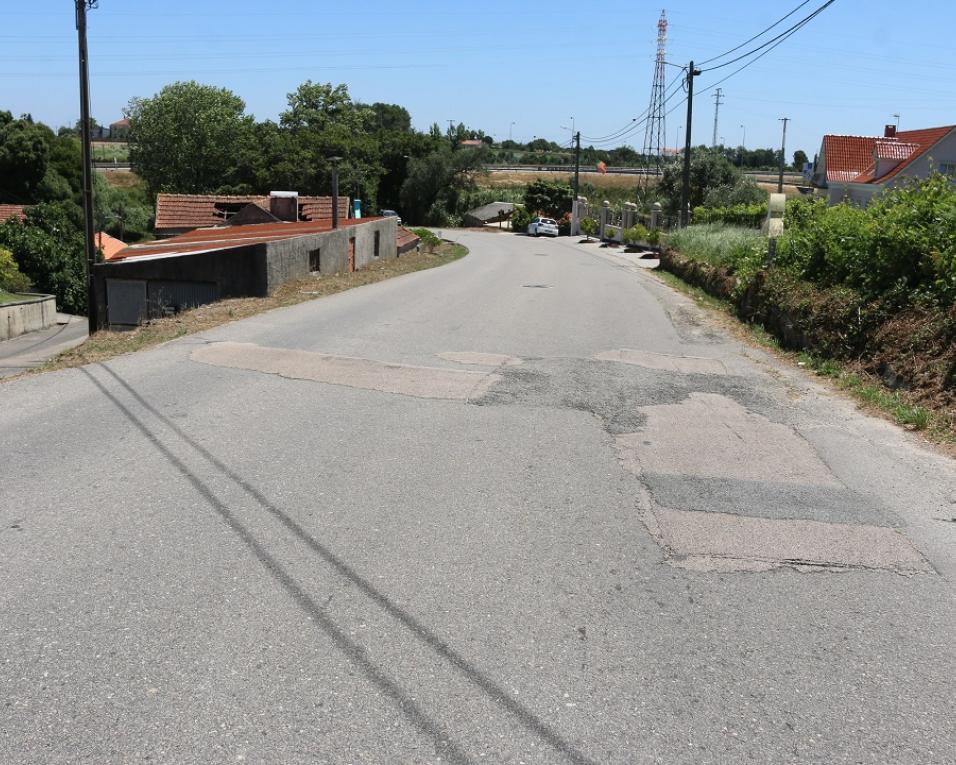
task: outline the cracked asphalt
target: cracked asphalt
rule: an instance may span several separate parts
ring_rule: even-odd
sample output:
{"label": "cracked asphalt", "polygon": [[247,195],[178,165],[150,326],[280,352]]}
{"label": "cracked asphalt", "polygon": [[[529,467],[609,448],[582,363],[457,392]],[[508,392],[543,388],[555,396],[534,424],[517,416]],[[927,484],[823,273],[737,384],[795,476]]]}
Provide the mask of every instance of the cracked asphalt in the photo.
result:
{"label": "cracked asphalt", "polygon": [[728,336],[700,308],[655,280],[638,262],[590,245],[489,233],[451,232],[472,251],[461,261],[252,318],[103,364],[0,383],[0,763],[911,763],[956,763],[952,702],[956,686],[956,468],[912,435],[869,417],[804,374]]}

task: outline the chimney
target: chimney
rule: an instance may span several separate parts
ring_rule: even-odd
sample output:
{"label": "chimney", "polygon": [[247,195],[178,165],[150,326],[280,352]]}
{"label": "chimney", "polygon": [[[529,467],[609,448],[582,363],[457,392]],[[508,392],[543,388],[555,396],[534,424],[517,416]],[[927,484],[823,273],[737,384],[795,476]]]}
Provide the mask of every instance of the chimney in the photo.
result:
{"label": "chimney", "polygon": [[270,212],[276,217],[283,221],[292,222],[298,222],[298,191],[272,191],[270,194]]}
{"label": "chimney", "polygon": [[884,138],[895,138],[897,129],[894,123],[885,125]]}

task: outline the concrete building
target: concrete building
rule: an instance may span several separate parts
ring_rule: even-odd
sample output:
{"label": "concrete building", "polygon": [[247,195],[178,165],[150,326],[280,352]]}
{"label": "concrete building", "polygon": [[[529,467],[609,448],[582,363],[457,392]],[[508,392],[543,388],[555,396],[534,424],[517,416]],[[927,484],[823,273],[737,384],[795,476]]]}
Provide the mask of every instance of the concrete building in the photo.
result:
{"label": "concrete building", "polygon": [[235,217],[236,222],[212,228],[199,229],[174,238],[127,247],[108,261],[94,266],[94,289],[97,314],[101,326],[124,327],[228,297],[265,296],[287,282],[320,273],[351,272],[378,260],[398,257],[396,218],[371,218],[343,221],[338,229],[332,229],[330,220],[298,222],[289,221],[241,223],[246,214],[258,216],[264,211],[256,205],[253,210]]}
{"label": "concrete building", "polygon": [[877,193],[911,178],[926,178],[935,170],[956,177],[956,126],[951,126],[898,132],[894,125],[887,125],[883,137],[831,135],[825,135],[811,178],[811,185],[825,193],[830,205],[846,201],[865,207]]}

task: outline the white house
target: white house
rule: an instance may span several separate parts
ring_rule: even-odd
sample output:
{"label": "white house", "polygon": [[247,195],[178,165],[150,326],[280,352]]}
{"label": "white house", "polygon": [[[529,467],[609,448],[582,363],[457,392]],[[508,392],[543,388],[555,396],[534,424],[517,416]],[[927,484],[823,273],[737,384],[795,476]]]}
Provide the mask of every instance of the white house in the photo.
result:
{"label": "white house", "polygon": [[811,180],[812,186],[825,191],[829,204],[847,201],[864,206],[878,193],[909,178],[925,178],[935,170],[956,177],[956,125],[898,132],[894,125],[887,125],[883,137],[825,135]]}

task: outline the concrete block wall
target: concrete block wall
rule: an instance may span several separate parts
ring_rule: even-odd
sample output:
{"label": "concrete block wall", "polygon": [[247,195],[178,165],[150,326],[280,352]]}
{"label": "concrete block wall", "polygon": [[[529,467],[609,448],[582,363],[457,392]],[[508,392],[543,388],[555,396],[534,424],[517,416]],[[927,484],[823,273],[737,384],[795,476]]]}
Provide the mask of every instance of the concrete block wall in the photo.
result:
{"label": "concrete block wall", "polygon": [[[319,249],[319,272],[324,274],[348,272],[349,239],[354,238],[356,268],[362,268],[377,260],[391,259],[397,257],[397,221],[393,218],[383,218],[345,226],[332,231],[268,243],[265,266],[268,289],[270,293],[286,282],[307,277],[310,272],[310,253]],[[379,235],[379,256],[375,255],[375,233]]]}
{"label": "concrete block wall", "polygon": [[56,312],[55,297],[47,295],[23,295],[23,302],[9,303],[0,306],[0,342],[26,333],[52,327],[56,322]]}

